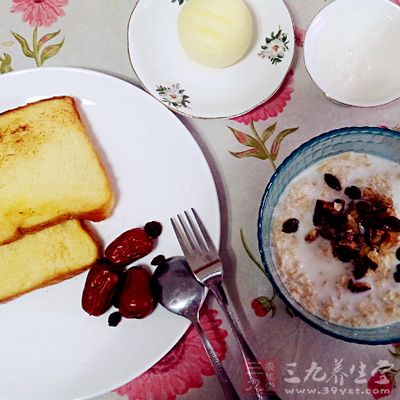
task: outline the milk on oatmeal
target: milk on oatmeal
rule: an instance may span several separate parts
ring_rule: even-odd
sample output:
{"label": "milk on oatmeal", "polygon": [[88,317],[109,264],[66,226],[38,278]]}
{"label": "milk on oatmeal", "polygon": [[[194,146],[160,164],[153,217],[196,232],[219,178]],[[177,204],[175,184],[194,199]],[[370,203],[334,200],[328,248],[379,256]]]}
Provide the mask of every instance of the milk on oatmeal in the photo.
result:
{"label": "milk on oatmeal", "polygon": [[[313,218],[317,200],[323,200],[327,205],[350,210],[358,203],[345,194],[345,189],[354,186],[367,194],[371,193],[391,203],[391,216],[385,216],[385,220],[397,222],[400,215],[400,164],[378,157],[361,153],[347,152],[327,158],[313,165],[302,172],[289,184],[280,198],[273,217],[271,241],[277,271],[283,283],[295,300],[310,312],[331,322],[349,326],[367,327],[385,325],[400,320],[400,283],[395,281],[400,279],[400,271],[396,274],[396,265],[400,263],[396,258],[396,251],[399,246],[399,235],[397,225],[393,231],[387,233],[380,227],[375,229],[368,240],[382,244],[376,245],[359,243],[367,234],[362,226],[348,214],[344,215],[357,227],[358,248],[356,254],[369,254],[367,260],[370,267],[360,273],[355,266],[358,261],[351,261],[342,257],[334,256],[333,240],[321,231],[313,241],[305,241],[306,235],[317,231]],[[326,184],[324,174],[334,175],[340,183],[342,190],[336,190]],[[283,224],[289,219],[298,220],[298,225],[291,234],[283,231]],[[349,213],[357,218],[357,211]],[[344,234],[353,234],[348,229]]]}

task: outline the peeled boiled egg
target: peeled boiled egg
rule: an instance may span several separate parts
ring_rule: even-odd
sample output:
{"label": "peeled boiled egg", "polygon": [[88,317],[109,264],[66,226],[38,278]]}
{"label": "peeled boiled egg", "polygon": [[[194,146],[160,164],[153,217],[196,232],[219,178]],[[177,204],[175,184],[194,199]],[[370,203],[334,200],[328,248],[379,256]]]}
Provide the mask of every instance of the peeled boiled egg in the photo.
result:
{"label": "peeled boiled egg", "polygon": [[241,0],[188,0],[181,10],[178,20],[178,31],[181,44],[186,55],[196,62],[209,67],[225,67],[234,64],[242,58],[248,49],[252,40],[253,28],[252,18],[249,10],[246,4]]}

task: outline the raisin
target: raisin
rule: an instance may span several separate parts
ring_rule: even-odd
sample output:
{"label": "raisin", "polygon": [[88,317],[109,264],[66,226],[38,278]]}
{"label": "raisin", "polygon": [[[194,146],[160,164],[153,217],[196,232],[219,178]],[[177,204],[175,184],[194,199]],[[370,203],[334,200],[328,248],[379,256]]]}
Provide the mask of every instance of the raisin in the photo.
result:
{"label": "raisin", "polygon": [[350,201],[347,205],[347,208],[349,212],[350,212],[355,210],[355,203],[354,201]]}
{"label": "raisin", "polygon": [[373,216],[366,218],[363,222],[365,226],[366,226],[373,231],[371,236],[375,236],[375,231],[385,229],[385,223],[383,219],[376,216]]}
{"label": "raisin", "polygon": [[110,315],[108,319],[108,325],[111,327],[115,327],[121,322],[122,318],[121,314],[119,312],[115,312],[111,314]]}
{"label": "raisin", "polygon": [[396,272],[399,272],[400,274],[400,264],[396,265]]}
{"label": "raisin", "polygon": [[336,217],[338,214],[334,207],[334,202],[330,202],[318,199],[315,205],[313,219],[313,223],[315,226],[319,226],[324,224],[327,222],[331,223]]}
{"label": "raisin", "polygon": [[396,271],[393,276],[394,276],[394,280],[399,283],[400,281],[400,272]]}
{"label": "raisin", "polygon": [[317,226],[321,225],[324,219],[324,201],[318,199],[316,202],[314,210],[313,219],[313,223],[316,227]]}
{"label": "raisin", "polygon": [[378,267],[378,263],[367,256],[366,258],[365,256],[365,263],[368,267],[370,269],[374,271],[376,271]]}
{"label": "raisin", "polygon": [[373,204],[373,211],[378,214],[381,213],[387,213],[388,205],[382,202],[380,202],[378,201]]}
{"label": "raisin", "polygon": [[361,190],[356,186],[349,186],[351,187],[346,187],[344,192],[346,196],[353,200],[357,200],[361,198]]}
{"label": "raisin", "polygon": [[353,267],[354,265],[353,274],[355,279],[357,280],[363,278],[366,274],[369,268],[368,269],[368,265],[367,265],[360,260],[358,260],[354,262]]}
{"label": "raisin", "polygon": [[162,230],[162,226],[159,222],[155,221],[151,221],[151,222],[146,223],[144,227],[145,232],[152,238],[154,239],[161,235]]}
{"label": "raisin", "polygon": [[155,257],[154,257],[151,262],[150,264],[154,266],[157,266],[163,263],[166,259],[164,255],[159,255]]}
{"label": "raisin", "polygon": [[325,183],[331,188],[337,191],[341,191],[342,189],[340,182],[337,177],[331,174],[327,173],[325,173],[324,176]]}
{"label": "raisin", "polygon": [[331,214],[329,218],[329,222],[331,223],[332,227],[336,229],[341,230],[345,229],[348,221],[347,216],[344,214]]}
{"label": "raisin", "polygon": [[326,229],[324,228],[319,230],[319,233],[321,237],[327,240],[332,240],[334,236],[334,234],[332,230],[330,229]]}
{"label": "raisin", "polygon": [[283,223],[282,228],[282,232],[287,233],[292,233],[297,232],[299,224],[299,221],[295,218],[290,218]]}
{"label": "raisin", "polygon": [[335,254],[338,259],[343,262],[350,262],[354,257],[354,250],[347,246],[340,246],[334,249],[335,253]]}
{"label": "raisin", "polygon": [[389,229],[395,232],[400,232],[400,221],[397,217],[393,216],[388,216],[383,219],[383,225]]}
{"label": "raisin", "polygon": [[350,291],[354,293],[358,293],[366,291],[371,289],[371,287],[369,283],[365,282],[355,282],[351,279],[350,279],[347,286]]}
{"label": "raisin", "polygon": [[396,251],[396,257],[399,261],[400,259],[400,246]]}
{"label": "raisin", "polygon": [[362,201],[357,202],[355,205],[356,210],[362,215],[365,215],[369,214],[372,210],[372,206],[369,202],[361,200]]}

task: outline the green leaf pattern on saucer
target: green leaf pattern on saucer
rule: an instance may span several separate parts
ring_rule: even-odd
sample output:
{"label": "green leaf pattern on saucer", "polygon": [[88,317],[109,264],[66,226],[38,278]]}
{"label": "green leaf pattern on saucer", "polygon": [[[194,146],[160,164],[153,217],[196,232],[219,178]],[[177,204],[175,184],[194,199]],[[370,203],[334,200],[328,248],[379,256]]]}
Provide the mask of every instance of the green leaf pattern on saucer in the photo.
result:
{"label": "green leaf pattern on saucer", "polygon": [[173,106],[177,108],[190,108],[189,105],[190,101],[188,95],[184,94],[185,90],[181,88],[179,83],[175,83],[168,86],[161,86],[163,85],[156,86],[156,90],[162,101],[167,104]]}
{"label": "green leaf pattern on saucer", "polygon": [[266,44],[261,46],[262,51],[257,54],[262,58],[267,58],[271,61],[272,65],[276,65],[280,63],[284,57],[286,52],[289,48],[288,46],[289,42],[287,36],[282,30],[280,26],[276,33],[272,32],[270,36],[265,39]]}

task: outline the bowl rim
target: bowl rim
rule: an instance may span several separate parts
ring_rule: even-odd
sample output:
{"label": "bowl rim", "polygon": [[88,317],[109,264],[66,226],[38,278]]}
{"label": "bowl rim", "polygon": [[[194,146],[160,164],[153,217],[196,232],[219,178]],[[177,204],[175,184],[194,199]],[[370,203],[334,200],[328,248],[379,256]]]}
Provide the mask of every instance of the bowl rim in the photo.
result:
{"label": "bowl rim", "polygon": [[384,329],[392,325],[400,323],[400,321],[395,323],[376,327],[359,328],[332,323],[308,311],[298,302],[293,297],[292,299],[299,306],[300,310],[296,309],[284,294],[280,286],[275,280],[270,272],[270,268],[266,261],[265,252],[262,244],[262,240],[264,235],[262,224],[264,218],[265,208],[265,204],[274,183],[277,178],[285,169],[288,164],[302,153],[306,149],[314,144],[319,142],[324,139],[340,137],[350,133],[361,132],[370,134],[374,133],[383,136],[388,136],[400,140],[400,133],[391,129],[383,127],[359,126],[345,127],[331,130],[314,137],[302,144],[294,150],[285,158],[271,177],[265,188],[259,208],[257,228],[258,247],[265,273],[276,292],[290,310],[308,324],[319,331],[335,338],[343,340],[347,342],[374,345],[379,345],[390,344],[400,339],[400,325],[398,335],[384,339],[372,339],[366,338],[350,337],[340,333],[334,332],[314,321],[301,312],[302,309],[319,319],[323,324],[337,326],[346,329],[357,331],[371,331],[377,329]]}

